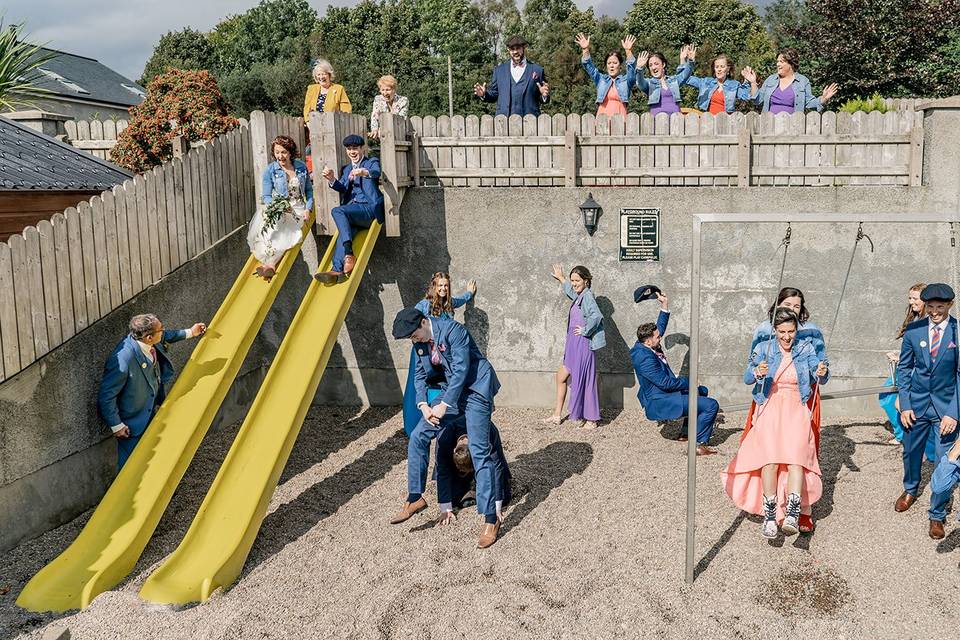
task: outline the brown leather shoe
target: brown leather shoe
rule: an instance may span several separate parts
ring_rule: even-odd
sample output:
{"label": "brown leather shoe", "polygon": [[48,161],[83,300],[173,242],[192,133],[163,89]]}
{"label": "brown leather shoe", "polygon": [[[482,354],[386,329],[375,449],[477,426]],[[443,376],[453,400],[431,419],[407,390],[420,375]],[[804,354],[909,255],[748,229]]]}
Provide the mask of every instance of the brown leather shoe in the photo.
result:
{"label": "brown leather shoe", "polygon": [[894,507],[896,512],[904,512],[912,506],[916,500],[916,497],[904,491],[898,499],[897,499]]}
{"label": "brown leather shoe", "polygon": [[417,513],[426,509],[427,505],[426,500],[422,497],[413,503],[405,502],[403,507],[390,521],[391,524],[398,524],[404,522]]}
{"label": "brown leather shoe", "polygon": [[945,536],[944,525],[944,521],[934,520],[931,519],[929,522],[929,537],[935,540],[942,540]]}
{"label": "brown leather shoe", "polygon": [[314,273],[314,279],[323,284],[335,284],[346,280],[346,274],[335,271],[327,271],[327,272]]}
{"label": "brown leather shoe", "polygon": [[493,524],[488,523],[484,523],[482,528],[480,537],[478,541],[477,547],[481,549],[485,549],[491,546],[496,542],[500,526],[500,522],[498,518],[498,522]]}
{"label": "brown leather shoe", "polygon": [[352,272],[354,268],[356,263],[356,259],[354,255],[349,254],[344,257],[344,265],[343,272],[348,275]]}
{"label": "brown leather shoe", "polygon": [[696,456],[704,456],[716,454],[717,450],[709,447],[705,445],[698,445],[696,451]]}

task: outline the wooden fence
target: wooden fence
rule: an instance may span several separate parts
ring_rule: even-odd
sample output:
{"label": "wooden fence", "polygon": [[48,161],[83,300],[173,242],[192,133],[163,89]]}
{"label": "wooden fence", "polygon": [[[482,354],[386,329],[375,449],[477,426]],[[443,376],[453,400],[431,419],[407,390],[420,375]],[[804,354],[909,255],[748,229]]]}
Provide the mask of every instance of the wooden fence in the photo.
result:
{"label": "wooden fence", "polygon": [[115,145],[119,134],[128,126],[128,121],[123,119],[115,120],[71,120],[64,123],[68,138],[71,145],[104,160],[111,160],[110,152]]}
{"label": "wooden fence", "polygon": [[904,110],[882,113],[734,114],[696,114],[605,116],[584,115],[498,116],[411,117],[418,147],[414,173],[416,184],[450,186],[602,186],[606,185],[695,186],[819,186],[853,184],[920,185],[923,145],[922,114]]}
{"label": "wooden fence", "polygon": [[0,380],[7,379],[133,297],[247,222],[255,205],[252,142],[245,121],[241,127],[121,185],[11,236],[0,248]]}

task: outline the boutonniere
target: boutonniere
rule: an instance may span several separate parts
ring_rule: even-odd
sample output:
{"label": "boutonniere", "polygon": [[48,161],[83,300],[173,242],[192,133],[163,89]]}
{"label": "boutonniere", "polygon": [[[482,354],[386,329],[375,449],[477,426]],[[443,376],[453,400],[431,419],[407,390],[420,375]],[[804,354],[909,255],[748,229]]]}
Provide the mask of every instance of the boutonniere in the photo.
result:
{"label": "boutonniere", "polygon": [[418,349],[417,352],[418,356],[423,356],[424,354],[424,353],[423,349]]}
{"label": "boutonniere", "polygon": [[927,345],[926,341],[922,340],[921,339],[920,343],[919,343],[921,347],[926,347]]}
{"label": "boutonniere", "polygon": [[537,72],[533,72],[532,74],[532,78],[536,83],[538,76]]}

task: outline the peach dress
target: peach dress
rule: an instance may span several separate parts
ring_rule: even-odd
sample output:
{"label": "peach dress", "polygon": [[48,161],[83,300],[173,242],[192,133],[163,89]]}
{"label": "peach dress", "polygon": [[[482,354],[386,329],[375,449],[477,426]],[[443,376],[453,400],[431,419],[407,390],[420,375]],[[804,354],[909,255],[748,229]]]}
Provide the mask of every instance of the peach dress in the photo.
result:
{"label": "peach dress", "polygon": [[627,113],[626,105],[622,102],[616,89],[615,83],[611,83],[610,88],[604,100],[598,107],[597,116],[602,115],[606,115],[611,117],[615,115],[621,115],[626,117]]}
{"label": "peach dress", "polygon": [[804,480],[801,492],[801,513],[810,514],[811,506],[819,500],[822,494],[822,483],[815,438],[811,424],[810,409],[802,402],[797,382],[797,370],[793,365],[791,353],[781,350],[782,360],[776,373],[769,398],[759,408],[752,428],[745,436],[736,455],[721,476],[726,493],[737,506],[747,512],[759,515],[763,513],[763,494],[760,468],[771,463],[779,463],[777,485],[778,521],[783,519],[787,493],[788,464],[801,465],[804,469]]}

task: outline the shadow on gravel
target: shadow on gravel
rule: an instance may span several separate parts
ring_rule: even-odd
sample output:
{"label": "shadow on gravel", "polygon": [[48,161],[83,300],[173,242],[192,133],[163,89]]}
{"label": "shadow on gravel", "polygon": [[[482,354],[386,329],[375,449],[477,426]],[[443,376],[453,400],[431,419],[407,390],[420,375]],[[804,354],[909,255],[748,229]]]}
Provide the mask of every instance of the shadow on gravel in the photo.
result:
{"label": "shadow on gravel", "polygon": [[539,505],[547,499],[551,491],[559,487],[572,476],[582,474],[593,460],[593,447],[585,442],[556,442],[530,454],[521,455],[510,465],[513,476],[513,501],[516,506],[506,517],[500,536],[505,536]]}
{"label": "shadow on gravel", "polygon": [[702,572],[706,570],[722,549],[732,538],[742,523],[749,517],[746,511],[741,511],[729,526],[711,548],[700,560],[697,564],[694,570],[694,580],[696,580]]}
{"label": "shadow on gravel", "polygon": [[937,553],[949,553],[960,547],[960,529],[955,528],[942,540],[938,543],[936,549]]}
{"label": "shadow on gravel", "polygon": [[860,472],[859,468],[853,459],[856,447],[856,443],[847,436],[844,428],[833,426],[824,426],[821,430],[820,453],[819,458],[823,488],[822,498],[812,507],[812,514],[815,522],[828,517],[833,511],[834,496],[839,475],[844,467],[851,472]]}
{"label": "shadow on gravel", "polygon": [[323,520],[332,515],[354,497],[385,476],[393,467],[406,459],[408,439],[401,429],[387,439],[335,473],[309,488],[292,501],[282,505],[264,519],[260,532],[244,568],[241,579],[262,563],[281,551],[288,544],[295,541]]}

